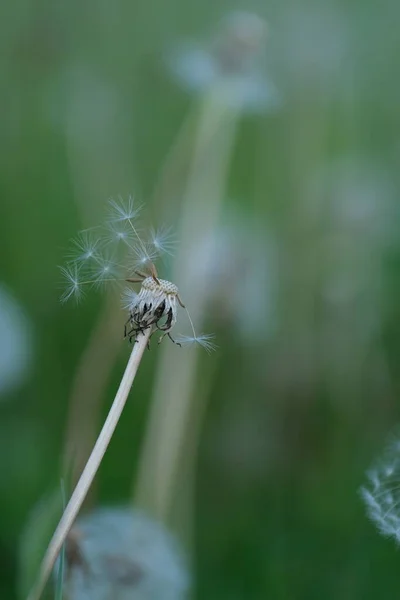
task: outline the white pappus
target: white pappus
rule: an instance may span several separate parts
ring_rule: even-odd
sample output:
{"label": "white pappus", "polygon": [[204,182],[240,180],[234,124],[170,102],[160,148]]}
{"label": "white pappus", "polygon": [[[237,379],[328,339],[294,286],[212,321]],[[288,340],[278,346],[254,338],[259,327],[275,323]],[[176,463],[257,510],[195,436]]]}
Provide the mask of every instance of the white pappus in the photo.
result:
{"label": "white pappus", "polygon": [[[109,204],[109,212],[105,225],[81,232],[73,242],[73,246],[68,255],[67,265],[60,267],[64,280],[64,290],[61,297],[62,303],[74,297],[78,302],[84,295],[87,289],[93,287],[97,288],[118,282],[141,283],[141,290],[137,293],[128,286],[122,292],[122,307],[130,313],[125,325],[124,336],[134,343],[138,336],[150,328],[152,336],[157,330],[161,332],[159,344],[166,335],[178,345],[200,344],[208,353],[216,348],[211,334],[197,335],[188,311],[181,299],[176,285],[166,280],[159,278],[155,263],[157,259],[166,254],[171,255],[175,244],[169,229],[162,227],[157,230],[151,229],[148,236],[140,229],[136,221],[143,206],[135,203],[132,196],[127,201],[110,199]],[[178,305],[185,309],[192,329],[192,336],[182,336],[174,340],[170,333],[177,320]]]}

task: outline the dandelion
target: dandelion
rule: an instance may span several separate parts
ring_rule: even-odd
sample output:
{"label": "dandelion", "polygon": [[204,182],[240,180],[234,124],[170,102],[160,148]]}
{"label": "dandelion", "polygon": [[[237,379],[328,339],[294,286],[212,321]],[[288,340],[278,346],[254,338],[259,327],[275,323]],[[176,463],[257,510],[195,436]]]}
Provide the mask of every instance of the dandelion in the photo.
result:
{"label": "dandelion", "polygon": [[[65,266],[60,269],[67,283],[61,300],[66,301],[73,297],[80,299],[86,286],[97,287],[108,282],[141,283],[139,293],[123,291],[122,298],[123,306],[130,312],[125,325],[125,337],[134,344],[129,360],[118,390],[99,436],[50,542],[42,562],[38,579],[30,595],[29,600],[39,599],[61,549],[66,540],[99,467],[123,410],[146,346],[149,347],[150,338],[157,330],[161,332],[159,344],[166,335],[175,343],[170,333],[177,320],[177,304],[185,309],[192,328],[193,338],[209,352],[212,347],[206,344],[205,336],[197,336],[190,315],[181,299],[176,285],[159,277],[152,259],[154,249],[154,237],[147,240],[140,234],[135,220],[140,210],[130,197],[126,203],[121,199],[109,202],[110,214],[108,223],[125,224],[130,231],[130,235],[118,235],[115,247],[109,243],[105,244],[99,228],[97,238],[88,240],[85,236],[80,235],[75,246],[79,251],[79,255]],[[134,270],[135,278],[126,276],[140,253],[146,260],[146,271]],[[161,254],[162,246],[160,242],[157,254]]]}
{"label": "dandelion", "polygon": [[186,310],[192,329],[192,338],[184,338],[177,345],[186,345],[190,339],[209,352],[213,346],[208,340],[208,336],[197,336],[190,316],[179,295],[178,288],[172,283],[159,278],[154,262],[164,255],[171,255],[176,243],[169,228],[163,226],[157,229],[151,228],[149,235],[145,237],[136,221],[142,208],[131,196],[125,202],[122,198],[109,200],[107,221],[105,227],[82,231],[73,242],[68,264],[60,269],[66,285],[60,300],[64,303],[74,297],[78,302],[83,296],[86,289],[91,287],[98,288],[110,283],[142,283],[139,293],[124,290],[122,294],[122,306],[130,312],[125,327],[125,336],[132,342],[137,340],[138,335],[150,328],[150,336],[157,330],[162,332],[159,342],[167,335],[173,342],[170,332],[176,323],[178,304]]}
{"label": "dandelion", "polygon": [[68,600],[106,600],[110,598],[148,600],[155,598],[159,600],[182,600],[188,596],[189,578],[186,562],[176,539],[160,524],[139,511],[123,507],[101,508],[79,519],[67,538],[66,549],[66,559],[65,595]]}
{"label": "dandelion", "polygon": [[175,76],[184,87],[193,92],[202,92],[218,88],[220,97],[224,103],[232,107],[254,112],[277,109],[280,104],[280,98],[275,86],[265,74],[262,64],[265,52],[265,46],[267,35],[267,23],[256,14],[243,11],[235,11],[228,14],[221,22],[217,30],[206,43],[188,42],[175,51],[170,58],[170,67]]}
{"label": "dandelion", "polygon": [[[173,342],[169,332],[175,324],[177,319],[177,300],[183,308],[184,306],[179,297],[178,288],[173,284],[168,281],[159,279],[154,275],[150,277],[143,277],[141,290],[130,306],[130,315],[128,321],[131,328],[130,331],[125,330],[125,337],[136,336],[138,332],[154,325],[161,331],[165,332],[159,341],[167,334]],[[165,317],[165,322],[161,323],[162,318]]]}
{"label": "dandelion", "polygon": [[377,463],[367,474],[367,484],[361,488],[360,492],[363,500],[366,506],[368,516],[375,524],[381,534],[393,538],[400,544],[400,460],[399,443],[397,439],[393,439],[386,447],[383,457]]}

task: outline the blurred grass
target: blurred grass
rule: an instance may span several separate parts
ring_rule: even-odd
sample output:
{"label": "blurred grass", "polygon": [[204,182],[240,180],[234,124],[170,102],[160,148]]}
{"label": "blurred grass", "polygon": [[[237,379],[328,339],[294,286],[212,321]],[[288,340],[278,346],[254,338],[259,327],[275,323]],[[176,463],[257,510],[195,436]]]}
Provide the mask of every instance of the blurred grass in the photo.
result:
{"label": "blurred grass", "polygon": [[[100,308],[101,298],[92,295],[78,308],[58,304],[58,264],[62,264],[68,240],[81,228],[96,222],[109,195],[134,193],[147,202],[151,195],[163,162],[193,101],[170,78],[163,65],[164,50],[182,36],[203,36],[226,10],[238,7],[230,2],[157,2],[62,4],[18,2],[2,5],[0,23],[0,80],[2,103],[0,154],[0,262],[2,279],[15,293],[33,323],[36,337],[34,376],[1,402],[0,559],[2,566],[0,598],[16,598],[18,544],[30,512],[42,495],[59,480],[65,422],[72,377]],[[297,290],[289,270],[289,284],[280,300],[279,325],[276,335],[255,348],[244,346],[232,323],[228,331],[219,327],[220,314],[211,315],[221,348],[202,441],[196,493],[196,597],[222,600],[274,598],[285,600],[392,598],[400,587],[399,555],[392,542],[381,539],[366,518],[357,491],[369,462],[381,448],[386,432],[399,420],[397,363],[400,355],[399,260],[398,244],[381,254],[384,296],[382,331],[374,339],[350,389],[343,385],[341,398],[331,392],[319,356],[319,345],[330,342],[320,334],[325,320],[314,311],[307,327],[311,342],[312,375],[304,365],[304,337],[296,338]],[[332,1],[323,6],[310,2],[271,3],[268,14],[260,1],[250,7],[269,20],[271,31],[269,64],[286,102],[277,116],[245,117],[240,128],[228,185],[228,205],[258,222],[276,227],[293,271],[311,263],[317,236],[300,223],[313,177],[325,163],[347,156],[364,156],[389,174],[396,204],[400,185],[398,170],[399,151],[398,6],[393,0],[381,3]],[[139,375],[137,390],[125,413],[99,474],[98,495],[104,503],[127,499],[143,434],[157,352],[149,353]],[[346,59],[329,75],[290,66],[297,53],[287,22],[293,10],[301,32],[301,14],[328,14],[323,26],[331,26],[330,13],[341,15],[349,48]],[[388,381],[374,373],[374,352],[380,350],[388,366]],[[128,353],[127,347],[109,385],[109,399]],[[146,211],[152,216],[160,210],[149,201]],[[318,288],[310,288],[310,293],[318,305]],[[178,219],[175,206],[169,221]],[[243,289],[243,308],[246,312],[246,293]]]}

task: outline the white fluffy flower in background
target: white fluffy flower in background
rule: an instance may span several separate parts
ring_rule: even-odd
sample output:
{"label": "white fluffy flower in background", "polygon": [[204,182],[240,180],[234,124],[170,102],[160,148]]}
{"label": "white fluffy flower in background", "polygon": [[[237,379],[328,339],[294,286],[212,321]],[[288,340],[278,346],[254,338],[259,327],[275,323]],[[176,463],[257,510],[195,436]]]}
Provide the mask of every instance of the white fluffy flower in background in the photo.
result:
{"label": "white fluffy flower in background", "polygon": [[278,109],[281,102],[277,88],[268,77],[264,68],[265,48],[268,29],[264,20],[257,15],[249,12],[237,11],[230,13],[222,20],[210,39],[202,43],[190,41],[181,44],[169,57],[169,67],[182,86],[194,93],[217,89],[222,99],[227,105],[250,112],[260,112]]}
{"label": "white fluffy flower in background", "polygon": [[30,324],[26,315],[21,307],[3,284],[0,284],[0,396],[5,395],[13,389],[23,383],[28,374],[32,358],[32,333]]}
{"label": "white fluffy flower in background", "polygon": [[186,562],[177,541],[161,525],[135,509],[122,508],[101,508],[78,520],[71,532],[66,547],[65,593],[68,600],[181,600],[187,597],[190,582]]}
{"label": "white fluffy flower in background", "polygon": [[361,488],[360,492],[365,503],[368,515],[377,527],[380,533],[386,536],[394,537],[396,541],[400,543],[400,440],[397,436],[390,441],[382,457],[367,474],[368,480],[367,484]]}

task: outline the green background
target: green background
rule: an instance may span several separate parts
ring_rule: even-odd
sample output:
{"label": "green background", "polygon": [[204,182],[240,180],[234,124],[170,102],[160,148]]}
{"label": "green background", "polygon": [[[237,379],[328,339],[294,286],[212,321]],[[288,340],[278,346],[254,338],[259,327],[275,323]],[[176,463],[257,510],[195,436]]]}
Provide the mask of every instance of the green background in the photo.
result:
{"label": "green background", "polygon": [[[230,1],[37,2],[18,1],[0,7],[0,277],[23,307],[32,325],[33,365],[31,376],[0,403],[0,598],[17,598],[20,544],[31,511],[43,495],[58,487],[62,471],[63,438],[73,377],[104,300],[93,293],[79,306],[59,304],[59,271],[70,240],[80,228],[99,223],[109,196],[134,194],[145,202],[148,222],[178,222],[180,185],[164,200],[151,200],[163,165],[184,120],[198,100],[181,88],[166,68],[165,53],[183,38],[205,39],[228,11],[240,8],[256,12],[270,23],[265,68],[283,97],[277,112],[242,116],[233,147],[223,215],[232,215],[250,240],[257,233],[261,243],[272,235],[277,247],[267,285],[274,305],[266,327],[263,299],[254,298],[239,267],[221,299],[210,303],[207,328],[217,332],[218,353],[201,360],[201,369],[212,378],[196,471],[194,566],[196,598],[239,600],[271,598],[286,600],[395,598],[400,588],[400,558],[394,542],[381,538],[367,518],[358,491],[372,460],[382,451],[386,435],[398,423],[398,360],[400,352],[400,229],[397,219],[400,150],[399,5],[393,1],[251,2],[242,7]],[[137,380],[137,401],[129,402],[98,476],[95,501],[104,504],[128,501],[149,406],[152,376],[157,366],[157,348],[147,355]],[[332,273],[356,289],[337,309],[328,303],[325,292]],[[125,346],[104,395],[103,410],[105,415],[129,352]],[[336,205],[353,203],[356,217],[336,217]],[[246,318],[256,322],[260,316],[259,332],[244,334]],[[239,298],[234,311],[224,306],[233,292]],[[352,186],[342,176],[343,170],[358,182]],[[372,217],[364,217],[364,202],[372,207]]]}

